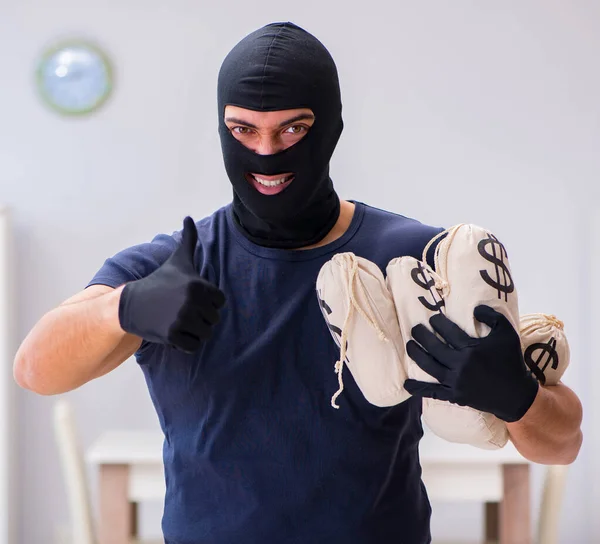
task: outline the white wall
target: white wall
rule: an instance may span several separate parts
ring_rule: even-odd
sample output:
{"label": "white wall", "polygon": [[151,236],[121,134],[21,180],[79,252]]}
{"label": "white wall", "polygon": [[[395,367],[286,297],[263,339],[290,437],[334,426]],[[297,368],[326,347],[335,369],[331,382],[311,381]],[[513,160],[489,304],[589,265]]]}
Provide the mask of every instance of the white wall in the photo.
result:
{"label": "white wall", "polygon": [[[261,0],[251,3],[137,0],[78,1],[4,0],[0,5],[0,201],[12,206],[18,247],[18,341],[44,312],[83,287],[105,258],[121,248],[176,229],[185,214],[201,217],[229,200],[231,190],[223,171],[216,129],[215,79],[221,60],[238,39],[260,25],[277,20],[293,20],[319,36],[330,49],[340,69],[346,127],[331,170],[340,194],[443,226],[466,220],[494,228],[507,246],[519,288],[522,311],[553,311],[566,321],[574,357],[566,380],[585,399],[591,392],[585,378],[592,362],[587,322],[587,224],[593,201],[598,197],[600,118],[599,34],[600,6],[595,0],[475,2],[370,1],[349,14],[348,2],[307,1],[292,3]],[[43,47],[57,38],[77,34],[97,39],[113,57],[119,81],[114,98],[99,115],[83,120],[61,119],[40,105],[31,82],[34,64]],[[67,515],[50,426],[51,399],[23,392],[19,396],[20,506],[20,544],[49,543],[53,524]],[[156,422],[140,371],[131,360],[116,372],[69,395],[77,409],[86,445],[104,429],[114,427],[154,427]],[[571,473],[563,522],[564,544],[600,542],[600,533],[591,534],[594,513],[588,474],[598,469],[588,440]],[[473,540],[479,535],[480,507],[434,504],[433,534]],[[146,524],[145,531],[156,531],[157,519]],[[536,491],[542,473],[535,473]]]}

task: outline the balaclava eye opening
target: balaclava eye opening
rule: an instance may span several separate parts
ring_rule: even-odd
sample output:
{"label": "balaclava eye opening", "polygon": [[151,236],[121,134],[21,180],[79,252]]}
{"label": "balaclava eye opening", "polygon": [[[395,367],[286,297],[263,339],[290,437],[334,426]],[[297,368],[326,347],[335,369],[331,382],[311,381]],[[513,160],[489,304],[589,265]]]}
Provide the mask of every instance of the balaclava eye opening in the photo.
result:
{"label": "balaclava eye opening", "polygon": [[[291,23],[272,23],[250,34],[236,45],[223,62],[218,79],[219,130],[226,171],[233,186],[233,219],[239,230],[250,240],[262,246],[291,249],[310,245],[322,240],[339,218],[340,204],[329,175],[329,163],[343,128],[341,113],[342,107],[336,66],[327,49],[312,35]],[[291,147],[272,155],[259,155],[247,148],[232,135],[223,120],[227,104],[257,111],[273,111],[303,108],[312,109],[316,120],[307,135]],[[258,192],[245,178],[248,173],[271,175],[289,172],[294,173],[294,180],[280,194],[264,195]]]}

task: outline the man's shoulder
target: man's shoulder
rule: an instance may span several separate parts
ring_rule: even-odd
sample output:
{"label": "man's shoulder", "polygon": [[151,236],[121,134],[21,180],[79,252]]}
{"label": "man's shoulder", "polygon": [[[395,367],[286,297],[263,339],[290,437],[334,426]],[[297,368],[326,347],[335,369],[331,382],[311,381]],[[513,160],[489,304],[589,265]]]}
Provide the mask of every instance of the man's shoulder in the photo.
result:
{"label": "man's shoulder", "polygon": [[388,229],[392,235],[396,230],[400,230],[417,233],[427,236],[429,235],[434,236],[444,228],[430,225],[412,217],[366,204],[363,204],[365,212],[365,218],[370,222],[379,224],[380,229]]}
{"label": "man's shoulder", "polygon": [[[364,217],[360,248],[365,257],[369,257],[376,262],[385,264],[395,257],[406,255],[421,259],[424,249],[430,240],[445,229],[441,227],[430,225],[411,217],[372,206],[364,204]],[[427,254],[427,260],[431,262],[432,250]]]}

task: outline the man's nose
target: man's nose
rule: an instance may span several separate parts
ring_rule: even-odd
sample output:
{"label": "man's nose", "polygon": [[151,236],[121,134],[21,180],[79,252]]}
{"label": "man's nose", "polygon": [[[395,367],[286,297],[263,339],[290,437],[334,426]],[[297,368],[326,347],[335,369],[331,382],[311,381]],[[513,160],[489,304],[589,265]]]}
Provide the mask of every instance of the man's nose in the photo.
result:
{"label": "man's nose", "polygon": [[279,138],[261,138],[258,144],[256,149],[254,150],[256,154],[263,155],[271,155],[279,152],[283,150],[283,144]]}

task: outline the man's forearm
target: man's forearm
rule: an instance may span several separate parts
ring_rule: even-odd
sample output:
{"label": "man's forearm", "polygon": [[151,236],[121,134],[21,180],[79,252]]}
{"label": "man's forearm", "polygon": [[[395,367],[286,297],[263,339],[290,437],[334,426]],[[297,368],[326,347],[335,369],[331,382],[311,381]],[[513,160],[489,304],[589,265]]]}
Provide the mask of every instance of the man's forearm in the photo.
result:
{"label": "man's forearm", "polygon": [[570,464],[577,458],[582,441],[581,423],[582,419],[582,408],[581,403],[573,391],[561,383],[554,386],[540,386],[534,402],[528,411],[519,421],[507,424],[511,440],[522,455],[531,461],[543,464]]}
{"label": "man's forearm", "polygon": [[67,392],[103,373],[106,358],[121,344],[127,335],[119,326],[117,314],[118,310],[118,297],[121,289],[115,290],[110,289],[102,294],[85,293],[88,297],[79,301],[72,301],[74,297],[44,315],[29,333],[22,343],[15,357],[14,368],[14,376],[19,385],[40,394],[50,395]]}

